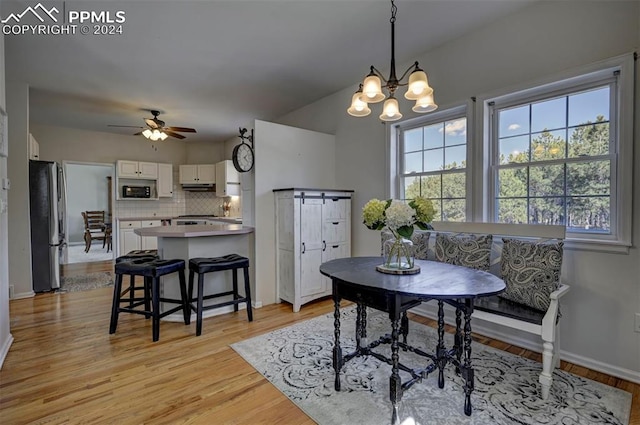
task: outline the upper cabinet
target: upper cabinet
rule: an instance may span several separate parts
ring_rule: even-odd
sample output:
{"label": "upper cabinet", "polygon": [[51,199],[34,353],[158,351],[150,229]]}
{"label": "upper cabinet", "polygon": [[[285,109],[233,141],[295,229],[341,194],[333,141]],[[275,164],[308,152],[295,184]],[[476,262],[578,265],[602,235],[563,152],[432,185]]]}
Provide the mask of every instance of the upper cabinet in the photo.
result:
{"label": "upper cabinet", "polygon": [[199,185],[204,184],[212,184],[216,183],[216,164],[192,164],[188,165],[179,165],[179,183],[188,185],[193,184]]}
{"label": "upper cabinet", "polygon": [[220,197],[231,196],[240,196],[240,177],[231,160],[226,160],[220,162],[215,165],[216,177],[215,175],[216,183],[216,196]]}
{"label": "upper cabinet", "polygon": [[28,149],[29,155],[29,159],[34,160],[39,160],[39,145],[35,138],[34,138],[32,134],[29,134],[29,144]]}
{"label": "upper cabinet", "polygon": [[143,162],[124,160],[117,160],[117,173],[119,178],[139,179],[158,180],[158,163]]}
{"label": "upper cabinet", "polygon": [[173,171],[172,164],[167,164],[159,163],[158,166],[158,180],[157,185],[158,197],[173,197]]}

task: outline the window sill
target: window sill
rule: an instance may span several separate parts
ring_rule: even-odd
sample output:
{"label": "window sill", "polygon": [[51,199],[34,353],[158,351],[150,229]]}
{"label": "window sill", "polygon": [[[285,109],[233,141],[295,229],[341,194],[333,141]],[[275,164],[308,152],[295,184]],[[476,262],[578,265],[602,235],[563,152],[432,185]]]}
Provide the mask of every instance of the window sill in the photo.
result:
{"label": "window sill", "polygon": [[631,244],[627,242],[619,241],[598,240],[590,239],[583,239],[569,238],[569,237],[565,239],[564,249],[589,251],[628,255]]}

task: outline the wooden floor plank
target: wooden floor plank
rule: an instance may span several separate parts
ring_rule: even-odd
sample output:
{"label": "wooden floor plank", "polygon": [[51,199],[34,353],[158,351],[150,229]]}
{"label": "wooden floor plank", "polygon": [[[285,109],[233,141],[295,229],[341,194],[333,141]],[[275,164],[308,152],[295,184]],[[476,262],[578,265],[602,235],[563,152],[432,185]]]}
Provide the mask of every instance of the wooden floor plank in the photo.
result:
{"label": "wooden floor plank", "polygon": [[[151,321],[137,315],[122,314],[115,335],[108,334],[112,288],[102,288],[82,292],[38,294],[35,298],[10,301],[11,332],[15,340],[0,371],[0,422],[17,425],[38,422],[56,424],[82,423],[155,424],[175,423],[196,424],[241,424],[252,423],[311,424],[315,423],[228,346],[233,343],[333,311],[333,302],[325,299],[304,306],[299,313],[293,313],[290,304],[270,305],[254,311],[254,322],[248,323],[244,311],[204,319],[202,336],[195,337],[195,321],[190,325],[162,321],[159,342],[151,342]],[[617,378],[562,361],[562,369],[631,392],[633,396],[631,424],[640,423],[640,386]],[[540,354],[475,334],[474,341],[539,361]],[[436,328],[435,321],[412,314],[414,320]],[[91,266],[76,266],[73,272],[96,270]]]}

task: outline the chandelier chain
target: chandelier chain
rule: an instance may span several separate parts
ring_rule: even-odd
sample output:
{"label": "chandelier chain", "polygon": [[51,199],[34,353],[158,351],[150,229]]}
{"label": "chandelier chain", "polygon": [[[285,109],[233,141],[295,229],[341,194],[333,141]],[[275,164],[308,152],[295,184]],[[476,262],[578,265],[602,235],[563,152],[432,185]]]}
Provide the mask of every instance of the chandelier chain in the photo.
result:
{"label": "chandelier chain", "polygon": [[397,7],[395,4],[394,0],[391,0],[391,16],[390,21],[391,23],[395,23],[396,19]]}

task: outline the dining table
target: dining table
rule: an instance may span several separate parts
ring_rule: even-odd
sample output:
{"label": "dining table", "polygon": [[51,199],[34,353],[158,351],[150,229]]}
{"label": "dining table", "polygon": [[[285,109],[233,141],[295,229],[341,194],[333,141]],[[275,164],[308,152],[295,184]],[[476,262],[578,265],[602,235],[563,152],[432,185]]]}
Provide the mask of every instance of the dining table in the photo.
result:
{"label": "dining table", "polygon": [[[472,346],[471,327],[474,299],[498,294],[507,288],[503,280],[488,272],[441,262],[424,260],[414,260],[420,268],[420,273],[403,275],[382,273],[375,268],[383,262],[383,257],[352,257],[332,260],[321,264],[320,272],[331,279],[334,308],[334,333],[333,366],[335,374],[335,390],[340,391],[340,371],[347,362],[359,356],[372,356],[390,365],[389,397],[392,405],[392,425],[399,424],[398,406],[404,392],[416,383],[425,379],[433,372],[438,371],[438,388],[445,388],[444,371],[446,366],[451,363],[464,380],[464,413],[469,417],[472,412],[471,397],[474,387],[474,373],[471,356]],[[437,331],[438,341],[432,352],[417,348],[406,343],[409,330],[408,310],[430,300],[438,303]],[[340,343],[341,319],[340,304],[343,299],[356,303],[356,346],[354,351],[343,355]],[[367,307],[387,313],[390,321],[390,334],[386,334],[371,342],[367,339]],[[445,347],[444,338],[445,329],[444,310],[445,303],[455,308],[456,326],[453,347]],[[400,349],[410,351],[425,359],[425,363],[416,367],[405,365],[400,360]],[[391,354],[390,358],[376,349],[382,344],[390,344]],[[410,378],[402,383],[400,370],[409,374]]]}

